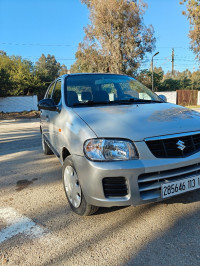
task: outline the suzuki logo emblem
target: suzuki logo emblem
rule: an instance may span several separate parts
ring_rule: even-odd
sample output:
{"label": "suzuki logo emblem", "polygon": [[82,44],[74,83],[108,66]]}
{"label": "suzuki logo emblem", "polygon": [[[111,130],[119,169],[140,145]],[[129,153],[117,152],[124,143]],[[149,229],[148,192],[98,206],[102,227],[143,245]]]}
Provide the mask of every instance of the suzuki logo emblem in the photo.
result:
{"label": "suzuki logo emblem", "polygon": [[176,147],[182,151],[187,147],[183,144],[186,144],[182,141],[180,140],[175,144],[179,147]]}

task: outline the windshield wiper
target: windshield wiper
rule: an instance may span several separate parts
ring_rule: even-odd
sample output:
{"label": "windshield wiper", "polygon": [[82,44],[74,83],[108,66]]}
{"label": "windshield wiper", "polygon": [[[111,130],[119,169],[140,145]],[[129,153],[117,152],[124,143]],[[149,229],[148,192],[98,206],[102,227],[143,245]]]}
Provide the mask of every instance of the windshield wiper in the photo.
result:
{"label": "windshield wiper", "polygon": [[109,105],[124,104],[141,103],[162,103],[161,101],[151,100],[139,99],[132,98],[128,99],[123,99],[111,101],[93,101],[91,100],[87,102],[81,102],[75,103],[71,106],[74,107],[83,106],[87,106],[104,105]]}
{"label": "windshield wiper", "polygon": [[71,106],[73,107],[78,106],[86,106],[101,105],[106,105],[111,103],[113,102],[107,101],[89,101],[87,102],[83,102],[75,103]]}
{"label": "windshield wiper", "polygon": [[127,99],[116,100],[113,102],[120,103],[136,103],[134,102],[139,103],[162,103],[161,101],[153,100],[138,99],[134,98],[131,98]]}
{"label": "windshield wiper", "polygon": [[[135,101],[135,98],[133,102],[141,102],[154,103],[161,103],[161,101],[157,100],[150,100],[140,99],[136,99]],[[133,98],[129,99],[132,100],[132,99]]]}

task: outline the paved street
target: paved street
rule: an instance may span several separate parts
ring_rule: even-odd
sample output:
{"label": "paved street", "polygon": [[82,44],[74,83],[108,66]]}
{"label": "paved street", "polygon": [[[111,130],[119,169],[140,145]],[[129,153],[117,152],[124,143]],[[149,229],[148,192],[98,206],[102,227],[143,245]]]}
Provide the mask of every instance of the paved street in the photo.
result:
{"label": "paved street", "polygon": [[39,131],[39,120],[7,121],[0,121],[0,193],[1,197],[0,204],[0,264],[5,265],[107,265],[195,265],[200,265],[200,190],[191,192],[160,203],[144,205],[139,207],[113,208],[107,209],[102,207],[95,215],[88,217],[79,217],[71,211],[67,202],[62,185],[61,176],[61,166],[58,160],[54,155],[48,156],[43,155],[41,147],[41,139]]}

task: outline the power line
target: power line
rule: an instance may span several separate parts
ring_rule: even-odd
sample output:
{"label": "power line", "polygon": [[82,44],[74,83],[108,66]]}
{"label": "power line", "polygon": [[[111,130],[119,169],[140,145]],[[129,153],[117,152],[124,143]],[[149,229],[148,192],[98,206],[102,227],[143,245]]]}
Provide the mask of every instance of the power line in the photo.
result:
{"label": "power line", "polygon": [[0,42],[0,45],[6,45],[21,46],[41,46],[45,47],[43,46],[52,47],[72,47],[70,46],[78,47],[77,45],[67,44],[48,44],[32,43],[12,43]]}
{"label": "power line", "polygon": [[155,47],[158,49],[173,49],[171,48],[177,49],[181,49],[190,50],[190,51],[192,50],[188,47],[184,47],[178,46],[180,47],[176,46],[178,47],[170,46],[172,47]]}
{"label": "power line", "polygon": [[[176,61],[184,61],[185,63],[185,61],[189,62],[193,62],[194,64],[194,60],[186,59],[182,58],[184,59],[176,59]],[[156,58],[155,61],[170,61],[165,58]],[[151,62],[151,59],[146,59],[148,60],[142,61],[143,62]]]}
{"label": "power line", "polygon": [[[77,59],[73,58],[60,58],[56,57],[55,56],[56,60],[60,60],[73,61]],[[27,59],[25,58],[29,59],[39,59],[40,57],[41,56],[36,57],[26,56],[22,58]]]}
{"label": "power line", "polygon": [[[78,45],[70,44],[49,44],[33,43],[23,43],[7,42],[0,42],[0,44],[5,45],[20,45],[24,46],[25,45],[30,46],[34,45],[32,46],[76,46]],[[171,46],[158,46],[157,49],[170,49],[174,48],[177,49],[181,49],[192,50],[188,47],[176,46],[177,47]]]}

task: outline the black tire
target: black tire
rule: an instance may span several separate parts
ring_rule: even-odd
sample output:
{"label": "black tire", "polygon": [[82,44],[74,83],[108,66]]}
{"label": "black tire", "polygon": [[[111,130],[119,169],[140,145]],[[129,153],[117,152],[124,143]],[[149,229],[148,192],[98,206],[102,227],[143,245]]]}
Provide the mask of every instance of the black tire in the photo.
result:
{"label": "black tire", "polygon": [[43,153],[46,155],[51,155],[54,153],[52,151],[47,144],[44,138],[43,133],[42,135],[42,145]]}
{"label": "black tire", "polygon": [[[79,182],[77,173],[74,165],[72,160],[72,156],[68,156],[65,160],[63,165],[62,172],[62,176],[63,184],[66,196],[68,200],[70,206],[73,211],[77,214],[83,216],[88,216],[94,214],[99,208],[99,207],[91,205],[87,203],[84,196]],[[73,195],[76,194],[76,197]],[[73,187],[77,186],[76,187],[76,188]]]}

